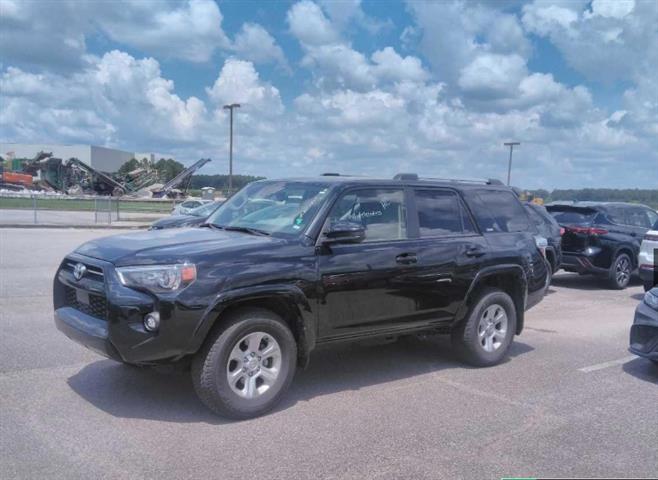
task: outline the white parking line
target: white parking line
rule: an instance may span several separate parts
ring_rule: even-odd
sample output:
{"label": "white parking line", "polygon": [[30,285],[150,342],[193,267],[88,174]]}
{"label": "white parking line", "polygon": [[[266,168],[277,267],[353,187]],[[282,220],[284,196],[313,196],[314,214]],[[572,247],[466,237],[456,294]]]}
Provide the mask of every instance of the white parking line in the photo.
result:
{"label": "white parking line", "polygon": [[623,364],[638,357],[634,355],[629,356],[625,357],[619,359],[585,367],[579,369],[579,371],[586,373],[590,373],[591,372],[596,371],[610,367]]}

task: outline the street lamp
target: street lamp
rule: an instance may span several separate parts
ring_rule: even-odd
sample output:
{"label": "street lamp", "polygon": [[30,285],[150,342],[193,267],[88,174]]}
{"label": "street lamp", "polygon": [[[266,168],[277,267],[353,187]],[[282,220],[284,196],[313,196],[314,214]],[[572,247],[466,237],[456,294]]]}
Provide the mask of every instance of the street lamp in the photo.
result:
{"label": "street lamp", "polygon": [[521,142],[506,142],[505,141],[504,146],[509,146],[510,148],[510,152],[508,168],[507,185],[509,186],[511,181],[511,177],[512,157],[513,147],[515,146],[519,146]]}
{"label": "street lamp", "polygon": [[232,103],[234,104],[224,105],[222,109],[228,109],[230,112],[230,138],[229,143],[230,141],[229,148],[229,196],[231,195],[232,189],[232,184],[233,168],[232,164],[233,140],[233,112],[235,108],[240,108],[240,104],[236,103]]}

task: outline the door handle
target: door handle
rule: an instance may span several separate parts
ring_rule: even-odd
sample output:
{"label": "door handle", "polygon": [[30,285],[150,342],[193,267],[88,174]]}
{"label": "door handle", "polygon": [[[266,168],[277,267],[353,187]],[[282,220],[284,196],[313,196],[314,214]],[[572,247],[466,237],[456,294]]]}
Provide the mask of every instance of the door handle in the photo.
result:
{"label": "door handle", "polygon": [[417,263],[417,257],[415,253],[404,253],[397,256],[396,257],[396,263],[404,265],[414,264]]}
{"label": "door handle", "polygon": [[480,247],[470,247],[465,251],[465,255],[469,257],[478,257],[482,256],[486,253],[484,249]]}

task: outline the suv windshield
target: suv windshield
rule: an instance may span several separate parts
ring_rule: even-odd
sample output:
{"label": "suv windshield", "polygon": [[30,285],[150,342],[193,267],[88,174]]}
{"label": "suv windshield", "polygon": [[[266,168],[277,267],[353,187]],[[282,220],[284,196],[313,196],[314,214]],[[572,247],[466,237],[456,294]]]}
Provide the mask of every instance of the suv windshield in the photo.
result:
{"label": "suv windshield", "polygon": [[228,200],[207,220],[209,224],[222,228],[249,229],[277,236],[292,237],[299,235],[313,218],[324,200],[329,189],[329,185],[321,183],[268,181],[249,184]]}

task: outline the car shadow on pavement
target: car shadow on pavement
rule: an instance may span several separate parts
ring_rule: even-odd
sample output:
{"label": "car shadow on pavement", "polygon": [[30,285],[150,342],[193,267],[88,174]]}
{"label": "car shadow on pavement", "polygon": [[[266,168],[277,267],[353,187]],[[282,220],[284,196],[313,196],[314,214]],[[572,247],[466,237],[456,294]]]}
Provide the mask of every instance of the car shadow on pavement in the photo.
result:
{"label": "car shadow on pavement", "polygon": [[[603,278],[591,275],[582,275],[565,272],[561,272],[552,277],[551,286],[588,291],[599,290],[606,290],[611,289],[607,286],[605,278]],[[632,277],[629,283],[628,287],[642,286],[642,281],[638,278]]]}
{"label": "car shadow on pavement", "polygon": [[[433,336],[424,338],[406,337],[390,344],[365,346],[358,343],[342,345],[324,349],[319,349],[313,353],[309,367],[298,372],[289,393],[282,402],[280,409],[289,408],[299,401],[306,401],[319,396],[345,391],[355,391],[368,387],[412,378],[418,376],[450,369],[471,369],[475,368],[460,362],[451,347],[449,336]],[[510,350],[510,357],[515,357],[534,350],[531,346],[514,341]]]}
{"label": "car shadow on pavement", "polygon": [[622,367],[623,371],[641,380],[658,385],[658,366],[647,359],[639,357],[623,364]]}
{"label": "car shadow on pavement", "polygon": [[[417,376],[449,369],[469,369],[474,368],[457,361],[447,336],[433,336],[424,338],[405,337],[393,343],[376,345],[348,344],[335,346],[331,348],[320,348],[313,352],[309,368],[298,371],[291,387],[275,411],[288,410],[298,402],[343,391],[355,391],[369,386],[413,378]],[[162,373],[151,369],[131,367],[108,360],[101,360],[88,365],[68,379],[69,386],[80,396],[96,407],[116,417],[146,419],[180,423],[201,422],[218,425],[231,422],[214,415],[199,401],[195,394],[189,372]],[[510,357],[517,357],[533,350],[531,346],[515,341],[510,348]]]}
{"label": "car shadow on pavement", "polygon": [[109,360],[102,360],[87,365],[68,379],[69,386],[80,396],[96,407],[116,417],[146,419],[181,423],[194,422],[204,422],[214,424],[228,423],[211,412],[196,398],[189,372],[170,372],[164,373],[148,368],[142,368],[125,365]]}

